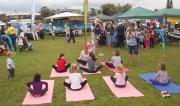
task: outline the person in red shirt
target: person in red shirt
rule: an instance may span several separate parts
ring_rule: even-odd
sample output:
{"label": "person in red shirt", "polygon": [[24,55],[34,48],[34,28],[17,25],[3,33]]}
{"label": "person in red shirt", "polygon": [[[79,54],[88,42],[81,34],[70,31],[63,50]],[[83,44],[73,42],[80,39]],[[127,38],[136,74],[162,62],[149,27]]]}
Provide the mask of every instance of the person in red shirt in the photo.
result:
{"label": "person in red shirt", "polygon": [[52,65],[52,69],[53,68],[59,73],[66,72],[67,70],[71,65],[69,62],[68,64],[65,58],[64,54],[60,54],[60,55],[56,63],[58,65]]}
{"label": "person in red shirt", "polygon": [[154,32],[153,28],[151,28],[149,29],[150,37],[150,48],[154,48]]}

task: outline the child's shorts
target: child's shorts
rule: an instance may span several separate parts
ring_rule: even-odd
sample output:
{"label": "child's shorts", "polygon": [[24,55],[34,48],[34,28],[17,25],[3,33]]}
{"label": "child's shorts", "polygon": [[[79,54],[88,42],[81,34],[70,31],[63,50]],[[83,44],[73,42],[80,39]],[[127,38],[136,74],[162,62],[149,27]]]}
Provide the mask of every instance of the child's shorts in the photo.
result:
{"label": "child's shorts", "polygon": [[128,50],[129,54],[135,53],[133,54],[138,55],[138,49],[137,45],[133,46],[129,46],[128,44]]}
{"label": "child's shorts", "polygon": [[144,45],[144,42],[139,42],[140,45]]}

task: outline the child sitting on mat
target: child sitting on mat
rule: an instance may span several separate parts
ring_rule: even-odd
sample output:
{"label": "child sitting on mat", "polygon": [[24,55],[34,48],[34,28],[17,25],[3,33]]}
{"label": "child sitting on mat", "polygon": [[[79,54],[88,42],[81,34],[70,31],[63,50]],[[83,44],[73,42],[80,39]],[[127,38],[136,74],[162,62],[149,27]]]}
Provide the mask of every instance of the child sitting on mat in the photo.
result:
{"label": "child sitting on mat", "polygon": [[8,78],[9,80],[13,80],[14,79],[15,71],[15,65],[13,59],[13,53],[11,52],[7,52],[7,67],[8,73],[9,71]]}
{"label": "child sitting on mat", "polygon": [[[32,96],[37,97],[43,96],[48,90],[48,83],[43,81],[41,81],[41,75],[37,73],[37,74],[34,75],[34,78],[32,82],[27,83],[28,90],[31,94]],[[43,88],[43,85],[45,85],[45,88]]]}
{"label": "child sitting on mat", "polygon": [[75,91],[78,90],[82,89],[86,84],[87,82],[88,81],[83,79],[81,74],[79,73],[77,73],[78,67],[76,64],[72,64],[70,68],[70,72],[69,79],[68,80],[64,82],[64,86],[65,86],[71,90]]}
{"label": "child sitting on mat", "polygon": [[67,62],[65,58],[65,55],[64,54],[60,54],[60,56],[57,61],[56,64],[58,65],[52,65],[52,69],[53,67],[56,71],[57,72],[59,73],[66,72],[71,65],[69,62],[67,65]]}
{"label": "child sitting on mat", "polygon": [[84,50],[82,51],[81,52],[79,59],[77,59],[77,62],[81,64],[79,65],[86,65],[86,62],[89,58],[89,48],[87,44],[84,45]]}
{"label": "child sitting on mat", "polygon": [[170,82],[170,77],[169,79],[168,74],[166,70],[166,65],[163,63],[162,63],[158,65],[158,70],[159,70],[156,75],[155,75],[153,79],[150,79],[150,83],[151,82],[156,85],[168,85]]}
{"label": "child sitting on mat", "polygon": [[102,67],[102,65],[100,65],[96,67],[96,58],[94,53],[92,52],[90,52],[89,55],[90,58],[86,61],[86,66],[84,66],[80,67],[80,69],[88,73],[95,73],[99,71]]}
{"label": "child sitting on mat", "polygon": [[114,68],[121,64],[121,59],[120,54],[118,50],[114,50],[113,55],[111,59],[111,61],[104,63],[110,68]]}
{"label": "child sitting on mat", "polygon": [[126,74],[123,70],[124,66],[123,68],[123,65],[119,65],[116,67],[116,71],[115,76],[111,76],[111,79],[113,83],[114,83],[116,87],[123,88],[126,86],[126,83],[128,79],[128,75],[127,77]]}

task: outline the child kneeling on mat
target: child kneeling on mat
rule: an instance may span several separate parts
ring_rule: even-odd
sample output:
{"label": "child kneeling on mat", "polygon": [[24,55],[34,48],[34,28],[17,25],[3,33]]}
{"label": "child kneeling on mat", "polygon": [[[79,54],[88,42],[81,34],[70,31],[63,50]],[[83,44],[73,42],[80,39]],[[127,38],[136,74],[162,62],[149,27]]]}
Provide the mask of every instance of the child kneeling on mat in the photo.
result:
{"label": "child kneeling on mat", "polygon": [[120,54],[118,50],[114,50],[113,55],[111,59],[111,61],[104,63],[110,68],[114,68],[118,66],[120,63],[121,65],[121,59]]}
{"label": "child kneeling on mat", "polygon": [[53,67],[56,71],[57,72],[59,73],[66,72],[71,65],[69,62],[67,65],[67,62],[65,58],[65,55],[64,54],[60,54],[60,56],[57,61],[56,64],[58,65],[52,65],[52,69]]}
{"label": "child kneeling on mat", "polygon": [[[28,90],[31,94],[32,96],[36,97],[40,97],[44,95],[48,90],[48,83],[43,81],[41,81],[41,75],[37,73],[37,74],[34,75],[34,78],[32,82],[27,83]],[[45,87],[43,90],[43,85],[45,85]]]}
{"label": "child kneeling on mat", "polygon": [[166,64],[162,63],[158,65],[158,70],[159,70],[156,75],[155,75],[153,79],[150,79],[150,83],[151,82],[156,85],[168,85],[170,82],[170,77],[169,79],[168,74],[166,70]]}
{"label": "child kneeling on mat", "polygon": [[90,52],[89,55],[90,58],[86,61],[86,66],[84,66],[80,67],[80,69],[88,73],[95,73],[99,71],[102,67],[102,65],[100,65],[96,67],[96,58],[94,53],[92,52]]}
{"label": "child kneeling on mat", "polygon": [[111,79],[113,83],[114,83],[116,87],[123,88],[126,86],[126,83],[128,79],[128,75],[127,77],[126,74],[123,70],[124,66],[123,68],[123,65],[119,65],[116,67],[116,71],[115,76],[111,76]]}
{"label": "child kneeling on mat", "polygon": [[88,81],[83,79],[81,74],[79,73],[77,73],[78,67],[76,64],[72,64],[70,68],[70,72],[69,79],[64,82],[64,86],[65,86],[71,90],[76,91],[77,90],[81,90],[86,84],[87,82]]}

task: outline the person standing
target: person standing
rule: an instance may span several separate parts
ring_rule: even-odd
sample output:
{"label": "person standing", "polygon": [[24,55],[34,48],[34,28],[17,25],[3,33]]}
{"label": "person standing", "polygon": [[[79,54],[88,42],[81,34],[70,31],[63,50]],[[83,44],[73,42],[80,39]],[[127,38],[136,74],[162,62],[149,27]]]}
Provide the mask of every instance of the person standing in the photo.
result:
{"label": "person standing", "polygon": [[72,38],[73,42],[74,44],[75,42],[75,37],[73,29],[70,29],[70,39],[69,37],[68,42],[69,44]]}
{"label": "person standing", "polygon": [[117,27],[118,36],[119,40],[118,44],[119,43],[120,48],[124,47],[124,35],[125,29],[123,25],[122,24],[118,24],[120,25]]}
{"label": "person standing", "polygon": [[150,37],[150,48],[154,48],[154,32],[153,28],[151,28],[149,29]]}
{"label": "person standing", "polygon": [[12,52],[8,52],[7,55],[7,68],[9,73],[8,76],[9,80],[14,80],[15,72],[15,65],[13,59],[13,53]]}
{"label": "person standing", "polygon": [[[6,29],[5,33],[10,36],[12,44],[13,47],[15,51],[17,51],[16,44],[16,29],[12,26],[10,25],[12,24],[8,24],[7,27],[7,31]],[[9,45],[11,44],[7,44]],[[11,46],[9,46],[9,47],[10,47]],[[11,47],[11,49],[12,49],[12,48]]]}
{"label": "person standing", "polygon": [[[32,33],[34,41],[35,40],[39,40],[39,36],[38,35],[39,29],[35,27],[38,25],[34,24],[32,28]],[[37,29],[38,29],[38,30],[37,31]]]}
{"label": "person standing", "polygon": [[138,51],[137,42],[137,38],[136,33],[134,27],[135,25],[132,23],[131,22],[129,29],[128,27],[126,39],[127,40],[128,50],[130,57],[131,65],[133,62],[133,53],[137,58],[138,56]]}

